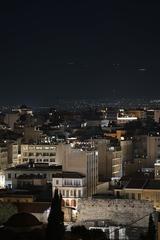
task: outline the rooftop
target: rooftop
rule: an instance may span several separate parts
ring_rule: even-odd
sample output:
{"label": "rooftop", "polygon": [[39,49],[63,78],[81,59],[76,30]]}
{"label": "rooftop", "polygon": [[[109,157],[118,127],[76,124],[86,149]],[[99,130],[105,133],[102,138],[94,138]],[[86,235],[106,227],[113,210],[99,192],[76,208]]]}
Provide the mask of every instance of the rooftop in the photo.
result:
{"label": "rooftop", "polygon": [[45,213],[43,212],[50,208],[51,204],[51,202],[33,202],[31,203],[15,203],[16,206],[18,210],[18,212],[34,213]]}
{"label": "rooftop", "polygon": [[18,175],[17,179],[44,179],[47,178],[43,175],[39,174],[28,174],[30,175],[26,174],[23,174],[19,176]]}
{"label": "rooftop", "polygon": [[50,165],[50,166],[47,164],[41,163],[43,164],[32,164],[29,163],[25,164],[17,165],[17,166],[6,169],[6,171],[13,171],[17,170],[21,171],[22,170],[35,171],[39,170],[42,171],[53,170],[57,170],[61,171],[62,170],[62,166],[60,165]]}
{"label": "rooftop", "polygon": [[125,189],[147,189],[160,190],[160,182],[159,180],[147,179],[138,179],[132,178],[127,184],[125,187]]}
{"label": "rooftop", "polygon": [[124,187],[128,189],[129,188],[140,189],[138,188],[143,189],[146,184],[147,184],[148,180],[149,179],[137,179],[133,178],[127,183],[128,184]]}
{"label": "rooftop", "polygon": [[54,178],[85,178],[85,175],[82,174],[77,172],[64,172],[60,173],[56,173],[54,174]]}

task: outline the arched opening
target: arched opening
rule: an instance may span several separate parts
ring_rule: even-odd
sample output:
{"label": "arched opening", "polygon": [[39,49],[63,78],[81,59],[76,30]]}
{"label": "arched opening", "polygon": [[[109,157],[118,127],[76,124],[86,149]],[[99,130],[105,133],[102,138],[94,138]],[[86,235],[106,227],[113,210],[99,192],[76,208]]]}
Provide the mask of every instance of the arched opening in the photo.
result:
{"label": "arched opening", "polygon": [[76,200],[72,199],[74,200],[71,200],[71,205],[72,207],[76,207]]}
{"label": "arched opening", "polygon": [[69,206],[69,200],[66,200],[66,206]]}

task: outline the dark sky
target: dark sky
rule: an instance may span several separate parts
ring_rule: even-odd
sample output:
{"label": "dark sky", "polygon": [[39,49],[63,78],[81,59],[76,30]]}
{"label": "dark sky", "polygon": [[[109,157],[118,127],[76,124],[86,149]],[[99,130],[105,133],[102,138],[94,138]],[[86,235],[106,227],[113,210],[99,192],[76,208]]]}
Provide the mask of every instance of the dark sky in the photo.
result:
{"label": "dark sky", "polygon": [[31,104],[38,103],[52,103],[55,98],[83,98],[120,97],[151,97],[156,98],[160,97],[160,7],[157,1],[124,0],[86,1],[66,1],[54,0],[10,1],[4,0],[0,7],[0,30],[1,34],[0,39],[0,59],[1,63],[0,68],[1,90],[0,103],[27,103]]}

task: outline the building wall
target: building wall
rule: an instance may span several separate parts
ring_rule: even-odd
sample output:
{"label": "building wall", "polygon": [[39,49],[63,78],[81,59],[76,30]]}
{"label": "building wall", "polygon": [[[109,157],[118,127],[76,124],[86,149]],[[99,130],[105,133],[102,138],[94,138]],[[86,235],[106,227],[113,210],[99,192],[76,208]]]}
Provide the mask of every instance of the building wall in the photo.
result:
{"label": "building wall", "polygon": [[86,176],[87,186],[87,195],[90,196],[96,192],[96,188],[98,181],[98,152],[93,150],[89,151],[80,149],[70,148],[72,147],[68,144],[63,144],[62,151],[62,170],[68,172],[66,171],[73,172],[78,172],[85,175]]}
{"label": "building wall", "polygon": [[98,175],[100,178],[104,178],[106,177],[107,161],[107,146],[108,146],[110,142],[109,140],[101,139],[96,139],[95,138],[94,143],[98,152]]}
{"label": "building wall", "polygon": [[139,119],[145,119],[146,118],[146,114],[144,110],[128,110],[128,113],[131,114]]}
{"label": "building wall", "polygon": [[0,171],[0,189],[6,188],[5,187],[5,175],[4,171]]}
{"label": "building wall", "polygon": [[0,171],[5,170],[8,166],[8,150],[6,146],[0,146]]}
{"label": "building wall", "polygon": [[34,201],[34,197],[32,196],[27,196],[29,197],[25,196],[14,196],[8,197],[10,196],[6,197],[0,197],[0,201],[7,203],[32,203]]}
{"label": "building wall", "polygon": [[14,125],[16,121],[17,121],[19,117],[19,113],[9,113],[5,115],[4,122],[12,129],[10,130],[14,130]]}
{"label": "building wall", "polygon": [[133,154],[135,158],[140,157],[145,157],[147,154],[147,135],[137,135],[133,137]]}
{"label": "building wall", "polygon": [[[71,208],[66,207],[62,207],[62,211],[64,212],[64,222],[70,222],[75,221],[74,210]],[[36,218],[37,216],[37,218],[40,222],[47,223],[48,221],[48,217],[50,209],[47,210],[42,213],[30,213],[33,214]]]}
{"label": "building wall", "polygon": [[[118,225],[128,225],[134,222],[135,222],[137,223],[133,224],[133,226],[143,227],[147,227],[148,226],[149,214],[153,212],[153,207],[149,202],[145,201],[129,200],[121,199],[107,200],[109,199],[104,200],[96,199],[87,199],[85,200],[80,200],[79,204],[78,205],[77,222],[83,224],[84,221],[99,220],[107,220],[112,222]],[[136,221],[144,216],[142,220],[137,222]]]}
{"label": "building wall", "polygon": [[14,143],[10,143],[8,146],[8,163],[10,164],[17,165],[19,162],[18,158],[19,159],[18,149],[18,147],[19,149],[18,144]]}
{"label": "building wall", "polygon": [[54,164],[60,164],[57,160],[56,155],[57,145],[34,145],[22,144],[21,147],[21,152],[22,162],[27,162],[31,161],[37,163],[47,163],[51,165]]}
{"label": "building wall", "polygon": [[46,176],[47,183],[52,183],[52,179],[53,175],[57,172],[61,172],[61,170],[55,170],[57,171],[50,169],[51,170],[36,169],[36,167],[34,171],[34,169],[25,169],[27,170],[23,169],[19,170],[15,169],[11,170],[7,169],[5,172],[5,186],[11,187],[14,188],[17,186],[17,178],[18,176],[26,174],[26,175],[37,174],[37,175],[42,174],[45,178]]}
{"label": "building wall", "polygon": [[158,136],[148,136],[147,139],[147,167],[154,167],[154,164],[160,155],[160,137]]}
{"label": "building wall", "polygon": [[[123,196],[130,199],[142,200],[146,200],[150,202],[151,202],[152,205],[158,210],[160,210],[160,189],[155,189],[157,190],[151,189],[128,189],[118,190],[119,189],[115,190],[115,194],[116,196],[118,195]],[[119,194],[116,193],[119,192]]]}
{"label": "building wall", "polygon": [[123,164],[123,175],[126,176],[134,174],[136,172],[141,169],[145,166],[145,161],[146,159],[137,158],[136,160],[135,158],[133,162],[127,162]]}
{"label": "building wall", "polygon": [[160,240],[160,222],[158,220],[158,224],[156,225],[158,225],[157,234],[157,240]]}
{"label": "building wall", "polygon": [[121,178],[122,176],[122,151],[115,151],[113,152],[112,167],[112,178]]}
{"label": "building wall", "polygon": [[154,110],[154,121],[158,123],[160,122],[160,110]]}
{"label": "building wall", "polygon": [[33,141],[37,143],[37,142],[40,138],[43,132],[38,129],[35,127],[25,127],[24,130],[24,139],[27,144],[29,141]]}
{"label": "building wall", "polygon": [[133,160],[133,145],[132,140],[123,140],[123,141],[121,140],[120,142],[122,154],[122,162],[130,161]]}
{"label": "building wall", "polygon": [[106,169],[106,177],[113,178],[120,178],[122,175],[122,154],[121,150],[118,150],[110,148],[110,149],[107,150],[107,154],[106,167],[105,165]]}
{"label": "building wall", "polygon": [[154,169],[155,177],[156,180],[160,180],[160,159],[158,159],[154,165]]}
{"label": "building wall", "polygon": [[52,193],[54,194],[56,188],[58,188],[62,195],[63,199],[63,206],[72,207],[77,207],[79,197],[80,198],[82,198],[87,197],[86,180],[85,178],[74,178],[76,179],[70,178],[53,178],[52,183]]}

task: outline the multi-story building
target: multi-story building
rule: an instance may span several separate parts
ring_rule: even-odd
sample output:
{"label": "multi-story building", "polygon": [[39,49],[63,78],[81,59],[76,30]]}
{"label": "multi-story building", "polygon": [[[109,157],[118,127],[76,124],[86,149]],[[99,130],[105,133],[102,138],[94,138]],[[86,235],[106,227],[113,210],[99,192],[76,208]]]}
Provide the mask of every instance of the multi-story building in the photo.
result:
{"label": "multi-story building", "polygon": [[52,165],[50,166],[47,164],[35,164],[31,163],[29,164],[17,165],[17,166],[9,168],[5,170],[5,186],[9,188],[16,188],[17,186],[17,179],[21,176],[25,176],[27,180],[27,176],[35,175],[39,176],[43,176],[47,181],[47,183],[52,183],[52,179],[55,173],[59,173],[62,171],[62,167],[60,166],[56,166]]}
{"label": "multi-story building", "polygon": [[29,203],[33,203],[35,198],[34,195],[30,194],[26,192],[22,192],[24,193],[20,192],[10,193],[5,192],[3,193],[4,192],[0,193],[0,202],[7,203],[19,203],[17,204],[22,203],[24,204]]}
{"label": "multi-story building", "polygon": [[61,159],[57,158],[56,157],[56,153],[58,145],[55,145],[39,144],[32,145],[28,144],[22,144],[21,147],[21,154],[22,162],[24,163],[28,162],[39,163],[46,163],[50,165],[59,165],[62,163],[58,161]]}
{"label": "multi-story building", "polygon": [[118,149],[119,150],[114,149],[113,152],[111,148],[110,153],[111,151],[113,156],[112,159],[112,177],[113,181],[115,179],[120,179],[122,177],[123,171],[122,155],[122,151]]}
{"label": "multi-story building", "polygon": [[5,115],[4,122],[11,128],[9,129],[14,130],[14,124],[15,124],[19,117],[19,113],[17,112],[10,112],[12,113],[8,113]]}
{"label": "multi-story building", "polygon": [[146,113],[144,109],[131,109],[127,110],[128,114],[136,117],[138,118],[136,119],[145,119],[146,117]]}
{"label": "multi-story building", "polygon": [[160,121],[160,110],[150,109],[149,108],[146,112],[146,117],[154,120],[155,122],[159,123]]}
{"label": "multi-story building", "polygon": [[130,180],[123,188],[114,190],[116,196],[125,198],[130,199],[143,200],[147,200],[153,203],[153,205],[159,212],[160,208],[160,181],[158,180],[143,178],[137,179],[139,178],[131,178]]}
{"label": "multi-story building", "polygon": [[87,196],[86,177],[82,174],[75,172],[64,172],[56,174],[55,174],[52,181],[52,191],[54,194],[55,189],[58,188],[62,195],[63,201],[63,206],[76,208],[78,204],[78,200],[81,198],[87,197]]}
{"label": "multi-story building", "polygon": [[136,158],[143,158],[147,156],[147,135],[135,135],[133,138],[132,143],[133,141],[133,157]]}
{"label": "multi-story building", "polygon": [[96,139],[95,138],[94,143],[98,152],[98,170],[99,180],[102,181],[106,179],[106,178],[110,178],[114,179],[119,178],[122,176],[122,153],[121,148],[117,143],[119,142],[115,139],[115,143],[111,143],[111,141],[114,139],[112,138],[108,139]]}
{"label": "multi-story building", "polygon": [[35,126],[25,126],[24,129],[24,137],[23,135],[25,143],[34,142],[34,143],[38,143],[43,135],[43,131],[40,130],[39,127]]}
{"label": "multi-story building", "polygon": [[136,116],[132,113],[130,111],[130,113],[124,110],[125,109],[120,109],[118,113],[117,114],[117,124],[118,124],[122,125],[132,121],[136,121],[138,119],[137,116]]}
{"label": "multi-story building", "polygon": [[125,140],[121,140],[120,143],[122,154],[122,162],[132,161],[133,159],[133,145],[132,140],[124,139]]}
{"label": "multi-story building", "polygon": [[106,109],[107,115],[107,120],[112,121],[116,121],[117,119],[117,111],[119,111],[115,108],[109,107]]}
{"label": "multi-story building", "polygon": [[0,189],[5,188],[5,175],[4,171],[0,171]]}
{"label": "multi-story building", "polygon": [[29,114],[27,115],[32,115],[33,113],[32,109],[31,108],[26,106],[27,105],[21,105],[20,107],[13,109],[12,108],[12,112],[17,112],[22,115]]}
{"label": "multi-story building", "polygon": [[89,148],[85,147],[81,148],[80,145],[78,148],[74,147],[73,146],[72,148],[70,144],[62,144],[60,153],[61,151],[62,166],[62,170],[65,172],[77,172],[82,174],[86,177],[87,195],[88,197],[91,196],[96,193],[96,188],[98,181],[98,151],[89,147]]}
{"label": "multi-story building", "polygon": [[8,167],[8,150],[6,145],[2,144],[1,146],[0,144],[0,172],[2,169],[2,171]]}
{"label": "multi-story building", "polygon": [[154,165],[154,169],[155,177],[156,180],[160,180],[160,159],[157,159],[157,160]]}
{"label": "multi-story building", "polygon": [[15,182],[15,187],[19,189],[23,189],[27,188],[28,189],[33,189],[31,188],[36,187],[45,186],[47,183],[46,175],[45,174],[41,175],[43,174],[34,174],[26,175],[28,174],[23,174],[16,177]]}
{"label": "multi-story building", "polygon": [[8,163],[13,165],[14,166],[22,162],[19,161],[19,147],[17,143],[9,143],[8,146]]}
{"label": "multi-story building", "polygon": [[158,135],[150,135],[148,136],[147,137],[147,157],[146,162],[147,167],[152,167],[153,169],[154,165],[154,164],[156,161],[160,156],[160,136]]}

